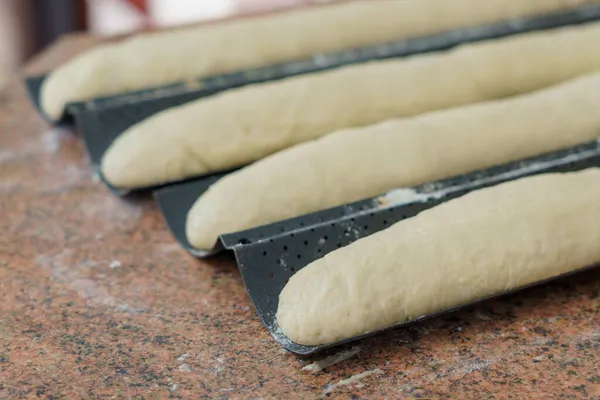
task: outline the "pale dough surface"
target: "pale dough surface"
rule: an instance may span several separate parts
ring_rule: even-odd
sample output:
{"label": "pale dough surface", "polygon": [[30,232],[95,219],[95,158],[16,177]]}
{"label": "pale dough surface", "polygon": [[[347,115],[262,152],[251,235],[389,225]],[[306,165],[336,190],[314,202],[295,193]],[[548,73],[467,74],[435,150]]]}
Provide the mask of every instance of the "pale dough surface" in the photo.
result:
{"label": "pale dough surface", "polygon": [[81,54],[54,71],[42,88],[41,106],[50,117],[57,119],[68,102],[85,100],[199,77],[231,72],[309,57],[315,54],[347,49],[388,41],[448,31],[454,28],[495,22],[514,17],[541,14],[586,4],[599,3],[597,0],[435,0],[372,0],[320,6],[230,22],[137,36],[115,43],[105,44]]}
{"label": "pale dough surface", "polygon": [[102,159],[102,170],[106,179],[119,188],[142,187],[205,174],[247,164],[284,148],[323,136],[343,128],[364,126],[388,119],[415,115],[426,112],[524,93],[545,87],[600,68],[600,23],[533,33],[463,46],[450,51],[350,66],[341,69],[240,88],[164,111],[130,128],[115,140]]}
{"label": "pale dough surface", "polygon": [[585,143],[600,137],[600,73],[596,72],[537,92],[516,97],[441,111],[407,119],[393,120],[368,127],[337,132],[314,141],[301,144],[272,155],[219,180],[195,203],[188,215],[187,234],[189,241],[199,248],[211,248],[219,234],[233,232],[285,219],[378,195],[395,188],[408,187]]}
{"label": "pale dough surface", "polygon": [[289,338],[298,343],[308,345],[327,344],[453,307],[600,262],[600,169],[595,168],[576,173],[540,175],[477,191],[438,206],[331,253],[307,266],[293,276],[280,294],[277,319],[281,328]]}

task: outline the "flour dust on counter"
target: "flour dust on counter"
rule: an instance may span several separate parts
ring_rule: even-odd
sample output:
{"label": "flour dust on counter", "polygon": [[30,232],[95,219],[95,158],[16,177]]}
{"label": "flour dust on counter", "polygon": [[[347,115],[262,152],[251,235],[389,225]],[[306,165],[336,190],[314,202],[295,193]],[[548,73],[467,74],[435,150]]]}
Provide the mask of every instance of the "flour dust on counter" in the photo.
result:
{"label": "flour dust on counter", "polygon": [[201,77],[242,70],[310,57],[317,54],[355,48],[378,43],[444,32],[460,27],[483,25],[508,19],[549,13],[600,2],[596,0],[487,0],[484,5],[480,0],[372,0],[343,2],[218,23],[139,35],[114,43],[103,44],[81,54],[52,72],[42,86],[41,103],[45,113],[54,119],[58,119],[68,103],[147,88]]}
{"label": "flour dust on counter", "polygon": [[347,350],[344,350],[318,361],[317,361],[305,366],[300,370],[305,371],[312,373],[317,373],[322,371],[332,366],[349,359],[360,353],[362,351],[361,347],[353,347]]}
{"label": "flour dust on counter", "polygon": [[525,178],[476,191],[442,204],[326,255],[294,274],[280,294],[277,320],[283,332],[294,342],[305,345],[328,344],[469,303],[478,299],[505,292],[560,275],[600,262],[600,168],[591,168],[583,171],[560,174],[548,174]]}
{"label": "flour dust on counter", "polygon": [[379,369],[372,369],[374,370],[369,370],[353,375],[350,377],[339,381],[339,382],[332,384],[327,387],[323,393],[325,396],[331,393],[335,390],[341,387],[359,383],[361,381],[373,375],[383,374],[383,371]]}
{"label": "flour dust on counter", "polygon": [[[217,181],[195,202],[187,217],[187,236],[190,243],[198,248],[210,248],[220,234],[235,232],[376,196],[393,189],[410,187],[567,148],[594,140],[600,136],[600,73],[587,75],[529,94],[426,114],[412,118],[393,120],[363,128],[340,131],[316,140],[295,146],[265,158]],[[408,189],[399,189],[387,201],[415,200],[420,196]]]}

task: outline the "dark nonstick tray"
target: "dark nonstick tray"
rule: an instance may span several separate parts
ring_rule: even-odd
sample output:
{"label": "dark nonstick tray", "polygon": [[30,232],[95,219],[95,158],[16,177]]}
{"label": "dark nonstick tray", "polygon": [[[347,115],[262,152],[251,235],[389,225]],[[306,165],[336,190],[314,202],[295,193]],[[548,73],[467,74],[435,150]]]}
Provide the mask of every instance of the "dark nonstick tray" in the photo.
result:
{"label": "dark nonstick tray", "polygon": [[[168,107],[228,89],[254,83],[280,79],[285,77],[325,70],[345,65],[373,60],[405,56],[419,53],[443,50],[464,43],[491,39],[521,33],[589,22],[600,19],[600,5],[590,5],[583,7],[539,16],[519,18],[494,24],[464,28],[434,35],[327,54],[318,54],[309,59],[214,76],[187,80],[183,82],[135,91],[123,94],[102,97],[83,102],[77,102],[69,104],[60,120],[52,122],[71,123],[73,115],[85,112],[92,112],[106,108],[118,108],[126,104],[159,101],[152,106],[144,105],[154,113]],[[46,117],[40,107],[40,90],[46,75],[26,77],[25,81],[30,97],[40,113]],[[139,121],[143,113],[139,116],[129,115],[129,125]],[[163,98],[173,98],[173,104],[169,105],[159,100]]]}
{"label": "dark nonstick tray", "polygon": [[[287,349],[298,354],[308,354],[376,334],[384,330],[392,329],[463,308],[473,303],[430,315],[326,346],[303,346],[293,342],[282,333],[276,321],[279,294],[293,274],[328,253],[381,230],[401,220],[412,217],[425,210],[471,191],[528,176],[552,172],[565,172],[600,166],[600,141],[595,141],[587,144],[518,162],[496,167],[450,179],[409,188],[413,194],[413,200],[393,201],[403,196],[394,196],[394,191],[369,199],[311,214],[240,232],[222,235],[214,248],[209,251],[194,250],[185,239],[185,218],[192,204],[217,178],[189,183],[155,192],[155,196],[164,215],[177,240],[192,254],[203,257],[224,250],[230,251],[234,254],[245,285],[263,322],[275,339]],[[503,293],[489,297],[497,297],[508,293]]]}
{"label": "dark nonstick tray", "polygon": [[[310,59],[217,76],[149,89],[116,96],[111,96],[69,105],[60,122],[67,123],[74,120],[82,136],[92,162],[97,169],[100,164],[103,154],[117,137],[133,125],[161,111],[229,89],[250,84],[280,79],[286,77],[331,69],[345,65],[381,59],[400,57],[421,53],[444,50],[466,43],[497,38],[521,33],[595,21],[600,19],[600,5],[593,5],[562,12],[540,16],[515,19],[495,24],[459,29],[441,34],[401,41],[388,43],[335,53],[318,55]],[[27,78],[27,85],[33,101],[39,107],[39,93],[44,77]],[[129,194],[133,190],[121,190],[112,186],[101,176],[103,180],[115,195],[122,196]],[[142,192],[181,182],[175,181],[161,185],[134,189]]]}

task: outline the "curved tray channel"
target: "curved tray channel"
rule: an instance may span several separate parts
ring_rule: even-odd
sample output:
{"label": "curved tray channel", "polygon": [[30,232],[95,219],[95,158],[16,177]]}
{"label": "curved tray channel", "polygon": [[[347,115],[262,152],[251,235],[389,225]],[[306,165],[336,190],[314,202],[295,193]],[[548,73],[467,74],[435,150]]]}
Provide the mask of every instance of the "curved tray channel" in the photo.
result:
{"label": "curved tray channel", "polygon": [[[456,178],[412,188],[415,199],[393,203],[394,191],[369,201],[373,207],[330,220],[325,220],[315,225],[306,224],[298,229],[298,222],[302,222],[305,217],[274,224],[282,226],[291,225],[291,229],[271,237],[256,238],[265,227],[229,235],[223,235],[220,240],[223,247],[233,250],[245,285],[263,322],[275,339],[287,349],[298,354],[308,354],[376,334],[382,331],[408,325],[422,320],[451,312],[491,298],[497,297],[559,278],[553,278],[504,293],[495,295],[448,310],[421,317],[411,321],[325,346],[303,346],[293,342],[282,333],[277,324],[276,317],[279,294],[292,275],[309,264],[330,252],[383,229],[394,223],[414,216],[424,210],[473,190],[528,176],[544,173],[573,171],[600,166],[600,142],[595,142],[573,149]],[[233,244],[241,237],[252,238],[257,241],[245,244]]]}
{"label": "curved tray channel", "polygon": [[[279,64],[265,67],[191,80],[117,95],[100,97],[89,101],[69,103],[60,121],[53,122],[70,123],[72,115],[105,108],[118,108],[124,105],[164,98],[173,98],[176,103],[180,96],[196,98],[247,84],[279,79],[290,76],[326,70],[344,65],[372,60],[399,57],[426,52],[444,50],[463,43],[485,40],[526,32],[589,22],[600,19],[600,5],[589,5],[569,10],[532,17],[518,18],[494,24],[464,28],[429,36],[325,54],[319,54],[309,59]],[[26,77],[25,82],[33,102],[40,113],[46,117],[39,106],[40,88],[46,75]],[[156,109],[160,110],[161,105],[157,102]],[[132,115],[132,123],[137,122]]]}
{"label": "curved tray channel", "polygon": [[55,121],[50,118],[43,112],[41,107],[40,96],[41,88],[47,76],[48,75],[42,75],[38,76],[30,76],[25,78],[25,85],[29,96],[33,104],[37,110],[40,115],[49,122],[58,125],[70,125],[74,122],[72,114],[65,110],[62,115],[59,119]]}
{"label": "curved tray channel", "polygon": [[[600,167],[600,139],[587,144],[441,181],[429,183],[411,188],[395,190],[377,197],[271,224],[239,232],[221,235],[212,249],[199,250],[192,247],[187,240],[185,232],[185,220],[192,205],[219,177],[190,182],[157,191],[155,197],[170,228],[181,245],[192,255],[202,258],[210,256],[224,250],[233,251],[245,285],[260,317],[275,339],[287,349],[298,354],[308,354],[376,334],[383,330],[370,333],[325,346],[302,346],[291,341],[280,330],[275,319],[280,292],[294,273],[330,252],[383,229],[401,220],[412,217],[424,210],[474,190],[525,177],[544,173],[576,171],[592,167]],[[430,315],[384,329],[392,329],[456,310],[487,299],[487,298],[466,305]],[[508,293],[502,293],[488,298],[498,297]]]}
{"label": "curved tray channel", "polygon": [[159,190],[154,192],[154,197],[158,204],[161,212],[165,217],[167,224],[177,240],[183,248],[195,257],[204,258],[215,254],[225,249],[220,241],[216,243],[213,249],[208,249],[202,250],[194,248],[187,239],[185,230],[187,214],[199,196],[198,193],[202,193],[209,189],[211,184],[217,181],[222,175],[184,183],[176,186]]}
{"label": "curved tray channel", "polygon": [[[60,122],[69,123],[74,120],[81,135],[94,167],[98,170],[103,155],[113,141],[129,127],[165,109],[181,105],[225,90],[250,84],[274,80],[292,76],[331,69],[345,65],[381,59],[400,57],[421,53],[444,50],[466,43],[497,38],[532,31],[548,29],[568,25],[588,23],[600,19],[600,5],[592,5],[558,13],[534,17],[515,19],[496,24],[460,29],[440,34],[408,40],[388,43],[335,53],[317,55],[310,59],[195,80],[113,96],[105,97],[85,102],[70,104]],[[134,192],[144,192],[190,180],[184,179],[132,190],[122,190],[114,187],[100,174],[101,179],[116,196],[124,196]],[[39,111],[39,90],[44,77],[33,77],[26,80],[31,97]]]}
{"label": "curved tray channel", "polygon": [[[266,245],[281,237],[287,237],[298,232],[312,231],[318,227],[340,223],[358,225],[353,227],[352,236],[358,238],[377,231],[400,220],[395,210],[404,205],[410,205],[410,196],[418,200],[414,204],[422,204],[429,208],[439,199],[447,200],[470,191],[526,176],[543,173],[572,171],[600,165],[600,141],[597,140],[586,144],[528,159],[440,181],[409,188],[400,189],[375,197],[278,222],[242,231],[221,235],[213,249],[195,249],[187,240],[185,232],[185,220],[193,204],[210,186],[225,174],[221,174],[175,185],[155,191],[154,196],[168,225],[178,242],[191,254],[198,257],[205,257],[223,250],[233,250],[256,244]],[[365,215],[378,216],[387,213],[388,217],[381,220],[380,224],[357,224],[352,219]],[[400,200],[407,200],[403,204]]]}

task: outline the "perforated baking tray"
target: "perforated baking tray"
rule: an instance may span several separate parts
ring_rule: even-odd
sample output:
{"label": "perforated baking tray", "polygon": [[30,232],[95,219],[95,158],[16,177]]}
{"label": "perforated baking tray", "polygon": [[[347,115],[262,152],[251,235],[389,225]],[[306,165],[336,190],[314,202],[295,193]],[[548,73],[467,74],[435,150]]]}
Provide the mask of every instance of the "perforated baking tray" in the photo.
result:
{"label": "perforated baking tray", "polygon": [[[84,102],[76,102],[69,105],[60,121],[69,122],[69,116],[85,112],[92,112],[106,108],[120,109],[122,105],[148,103],[140,105],[140,112],[135,108],[127,108],[113,118],[120,119],[127,119],[129,126],[152,114],[169,107],[235,87],[334,68],[344,65],[372,60],[406,56],[419,53],[443,50],[464,43],[492,39],[515,34],[589,22],[600,19],[600,5],[589,5],[570,10],[533,17],[517,18],[494,24],[459,29],[435,35],[326,54],[319,54],[309,59],[285,63],[233,73],[201,78],[117,95],[101,97]],[[40,87],[46,75],[26,77],[26,84],[32,100],[38,109],[43,114],[39,106]],[[172,103],[163,99],[172,99]],[[108,126],[103,126],[105,132]]]}
{"label": "perforated baking tray", "polygon": [[[441,34],[409,40],[370,46],[359,49],[323,55],[318,55],[308,60],[283,64],[236,73],[223,75],[119,95],[106,97],[86,102],[70,104],[61,121],[68,122],[75,118],[78,130],[82,133],[83,139],[93,164],[98,171],[102,156],[114,139],[134,124],[160,111],[176,106],[228,89],[254,83],[279,79],[285,77],[330,69],[344,65],[379,59],[399,57],[420,53],[448,49],[459,44],[501,37],[530,31],[547,29],[567,25],[586,23],[600,19],[600,4],[558,13],[535,17],[515,19],[497,24],[461,29]],[[33,101],[38,105],[39,91],[43,77],[29,78],[27,82]],[[111,186],[100,173],[103,182],[118,196],[128,195],[133,190],[121,190]],[[142,192],[182,182],[174,181],[167,184],[134,189]]]}
{"label": "perforated baking tray", "polygon": [[[534,17],[518,18],[496,24],[459,29],[440,34],[327,54],[319,54],[309,59],[227,74],[190,80],[183,82],[146,89],[118,95],[101,97],[84,102],[75,102],[68,105],[58,123],[71,123],[73,114],[84,120],[80,125],[86,129],[96,129],[85,121],[87,114],[106,108],[113,109],[115,114],[105,114],[106,120],[100,130],[113,137],[131,125],[161,110],[228,89],[249,84],[279,79],[286,77],[330,69],[345,65],[373,60],[405,56],[419,53],[443,50],[465,43],[496,38],[520,33],[594,21],[600,19],[600,5],[591,5],[571,10]],[[40,89],[46,75],[26,77],[26,85],[32,101],[40,113],[49,120],[40,107]],[[140,106],[126,107],[122,106],[136,104]]]}
{"label": "perforated baking tray", "polygon": [[391,192],[366,200],[244,231],[222,235],[213,249],[209,251],[200,251],[192,248],[185,237],[185,219],[189,210],[195,201],[217,178],[189,183],[155,192],[155,197],[165,218],[178,241],[193,255],[202,257],[226,250],[233,251],[246,288],[263,322],[275,339],[287,349],[298,354],[307,354],[379,333],[384,330],[400,327],[428,318],[451,312],[475,303],[471,303],[442,312],[424,316],[411,321],[325,346],[303,346],[293,342],[282,333],[275,319],[280,292],[293,274],[307,265],[332,251],[379,231],[401,220],[412,217],[425,210],[474,190],[525,177],[550,172],[565,172],[600,166],[600,140],[577,147],[449,179]]}
{"label": "perforated baking tray", "polygon": [[[206,257],[223,250],[229,250],[262,242],[269,242],[275,238],[302,231],[309,231],[318,226],[332,226],[341,223],[354,225],[350,236],[341,237],[336,243],[337,247],[347,244],[344,237],[358,238],[378,231],[410,214],[414,215],[427,208],[467,192],[502,182],[540,173],[569,171],[600,165],[600,141],[594,141],[589,143],[521,161],[495,167],[445,180],[399,190],[371,198],[255,228],[238,232],[221,235],[212,249],[195,249],[188,241],[185,234],[185,222],[189,211],[197,199],[215,182],[226,174],[218,174],[210,177],[182,183],[154,191],[154,196],[168,225],[178,242],[189,252],[198,257]],[[422,200],[424,196],[428,196],[428,200],[411,202],[404,204],[394,200],[407,198],[403,193],[414,193],[413,198]],[[335,235],[328,235],[329,238],[339,237]]]}

